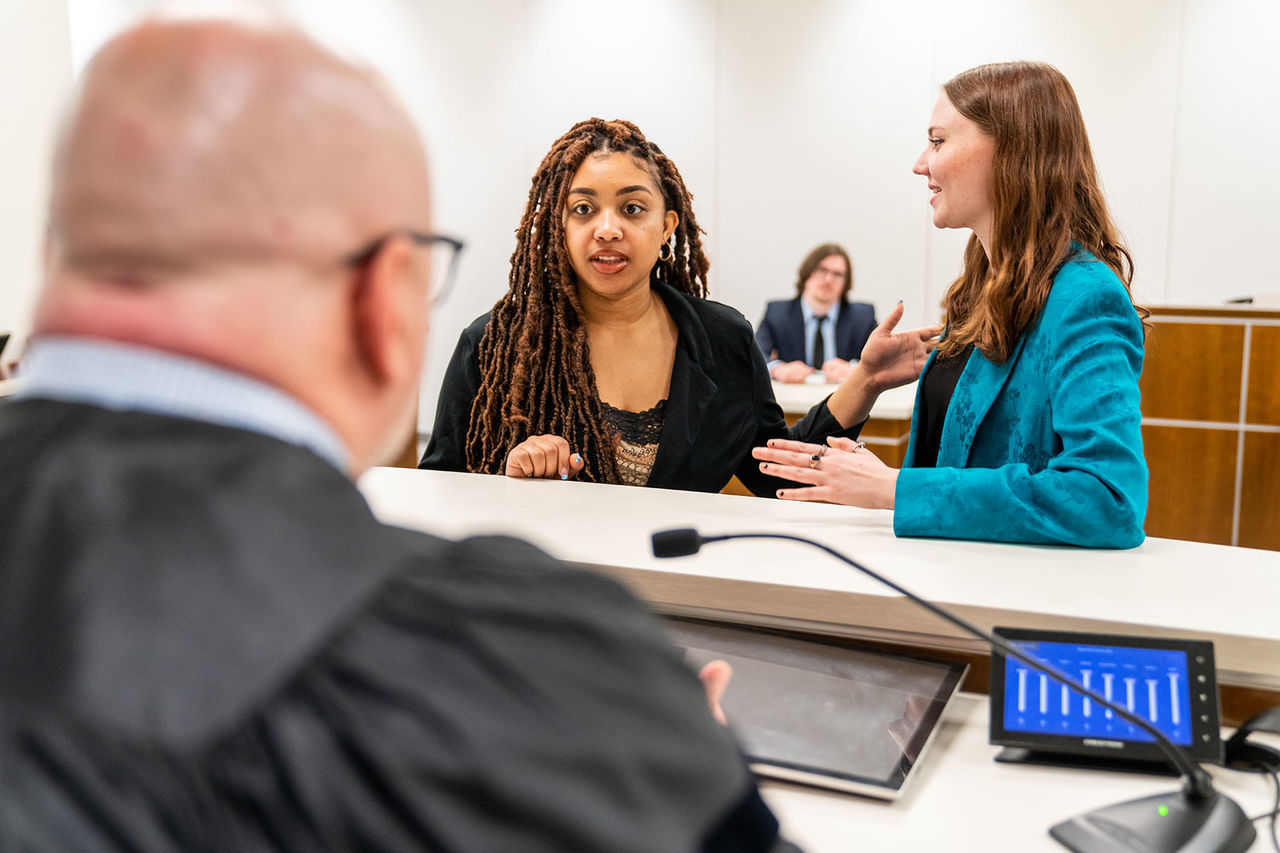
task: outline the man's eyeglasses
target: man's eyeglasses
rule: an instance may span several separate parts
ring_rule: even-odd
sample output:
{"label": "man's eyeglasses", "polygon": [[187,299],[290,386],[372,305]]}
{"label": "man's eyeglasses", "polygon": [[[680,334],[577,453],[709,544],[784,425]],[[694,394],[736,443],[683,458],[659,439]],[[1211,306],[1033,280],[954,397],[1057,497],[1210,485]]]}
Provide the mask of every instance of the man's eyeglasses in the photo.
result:
{"label": "man's eyeglasses", "polygon": [[353,268],[364,267],[381,251],[387,241],[397,236],[404,236],[430,252],[430,264],[429,301],[433,306],[443,302],[452,287],[456,272],[459,254],[465,245],[463,241],[449,236],[427,233],[409,229],[398,229],[379,236],[364,247],[347,256],[345,260],[346,265]]}

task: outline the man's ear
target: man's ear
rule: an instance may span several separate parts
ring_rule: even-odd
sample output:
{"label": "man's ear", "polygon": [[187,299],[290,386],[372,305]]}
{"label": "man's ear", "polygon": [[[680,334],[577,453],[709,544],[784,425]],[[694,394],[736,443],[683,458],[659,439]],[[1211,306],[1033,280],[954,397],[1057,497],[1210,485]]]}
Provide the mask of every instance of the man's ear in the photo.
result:
{"label": "man's ear", "polygon": [[421,333],[415,312],[425,310],[425,294],[419,301],[414,279],[413,249],[407,239],[393,237],[388,239],[375,255],[357,271],[352,292],[354,331],[358,356],[371,377],[379,384],[402,380],[406,372],[415,372],[418,368],[417,362],[418,342],[415,338]]}

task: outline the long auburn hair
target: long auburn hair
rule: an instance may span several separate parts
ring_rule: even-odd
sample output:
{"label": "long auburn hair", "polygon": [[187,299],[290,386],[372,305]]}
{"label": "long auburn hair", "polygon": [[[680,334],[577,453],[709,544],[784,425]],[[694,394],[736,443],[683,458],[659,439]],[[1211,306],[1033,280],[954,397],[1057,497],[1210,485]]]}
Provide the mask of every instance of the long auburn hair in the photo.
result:
{"label": "long auburn hair", "polygon": [[562,436],[584,458],[583,480],[620,483],[614,455],[616,438],[603,417],[591,364],[577,281],[565,243],[564,212],[572,178],[587,156],[617,152],[629,154],[653,176],[667,209],[676,211],[679,218],[670,260],[660,260],[650,274],[688,296],[706,297],[708,262],[689,193],[675,164],[631,122],[593,118],[577,123],[554,143],[535,172],[511,261],[508,291],[494,306],[479,347],[480,385],[471,409],[466,449],[468,471],[501,474],[510,449],[532,435],[551,434]]}
{"label": "long auburn hair", "polygon": [[[994,140],[991,186],[993,213],[990,259],[976,234],[967,242],[962,273],[949,288],[943,303],[950,328],[938,348],[940,356],[954,356],[971,343],[993,361],[1006,361],[1018,339],[1044,308],[1056,273],[1067,259],[1074,239],[1117,274],[1132,297],[1133,262],[1108,212],[1076,95],[1064,75],[1051,65],[1035,62],[1007,62],[978,66],[954,77],[941,87],[954,108]],[[1149,312],[1135,304],[1135,310],[1144,321]]]}
{"label": "long auburn hair", "polygon": [[838,256],[843,258],[846,265],[847,273],[840,297],[841,301],[846,300],[853,287],[853,268],[851,260],[847,252],[841,245],[834,243],[825,243],[816,247],[807,254],[798,269],[798,276],[796,284],[797,296],[802,296],[806,282],[822,261],[831,256]]}

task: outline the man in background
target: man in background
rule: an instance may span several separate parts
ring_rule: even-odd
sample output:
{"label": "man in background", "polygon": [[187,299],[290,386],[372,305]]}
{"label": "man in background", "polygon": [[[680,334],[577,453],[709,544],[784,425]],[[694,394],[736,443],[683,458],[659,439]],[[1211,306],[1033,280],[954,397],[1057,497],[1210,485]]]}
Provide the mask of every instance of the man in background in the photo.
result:
{"label": "man in background", "polygon": [[853,284],[852,264],[847,252],[840,244],[824,243],[810,251],[798,269],[795,299],[769,302],[756,332],[756,341],[766,359],[772,379],[777,382],[796,383],[811,381],[815,373],[821,372],[823,382],[836,385],[847,378],[877,324],[872,304],[848,300]]}
{"label": "man in background", "polygon": [[731,737],[708,713],[701,687],[647,613],[613,581],[562,565],[529,546],[503,537],[450,542],[378,523],[350,480],[393,454],[412,425],[433,275],[428,180],[420,139],[382,83],[281,24],[152,19],[115,38],[88,66],[55,151],[45,278],[21,395],[0,405],[0,843],[0,850],[768,850],[782,844]]}

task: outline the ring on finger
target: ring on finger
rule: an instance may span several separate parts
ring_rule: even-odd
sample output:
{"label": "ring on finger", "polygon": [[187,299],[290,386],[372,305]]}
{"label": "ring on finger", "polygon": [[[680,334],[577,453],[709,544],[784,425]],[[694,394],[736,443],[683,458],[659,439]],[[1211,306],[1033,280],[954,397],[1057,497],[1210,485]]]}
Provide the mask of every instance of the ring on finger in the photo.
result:
{"label": "ring on finger", "polygon": [[809,469],[817,469],[819,465],[821,458],[821,454],[819,453],[811,456],[808,465]]}

